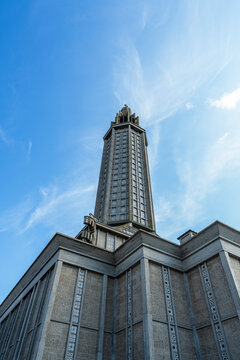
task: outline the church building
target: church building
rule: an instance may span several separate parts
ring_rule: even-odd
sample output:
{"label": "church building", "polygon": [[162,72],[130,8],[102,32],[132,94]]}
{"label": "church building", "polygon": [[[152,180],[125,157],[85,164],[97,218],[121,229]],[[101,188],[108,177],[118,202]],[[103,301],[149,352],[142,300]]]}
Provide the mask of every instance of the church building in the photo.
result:
{"label": "church building", "polygon": [[217,221],[197,233],[191,229],[179,237],[179,244],[173,243],[156,234],[147,150],[148,143],[145,130],[140,126],[139,119],[126,104],[118,113],[104,137],[104,145],[94,214],[84,216],[84,226],[75,238],[59,233],[54,236],[0,306],[0,360],[102,360],[155,360],[240,360],[240,232],[222,223]]}

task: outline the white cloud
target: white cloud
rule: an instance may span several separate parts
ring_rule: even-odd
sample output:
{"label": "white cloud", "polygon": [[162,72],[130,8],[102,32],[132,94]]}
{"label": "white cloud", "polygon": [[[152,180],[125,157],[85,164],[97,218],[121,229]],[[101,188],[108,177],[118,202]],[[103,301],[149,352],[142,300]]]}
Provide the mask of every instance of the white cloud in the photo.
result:
{"label": "white cloud", "polygon": [[209,99],[208,101],[211,106],[221,109],[235,109],[240,101],[240,88],[237,88],[237,89],[233,91],[230,93],[226,93],[219,99],[215,100]]}

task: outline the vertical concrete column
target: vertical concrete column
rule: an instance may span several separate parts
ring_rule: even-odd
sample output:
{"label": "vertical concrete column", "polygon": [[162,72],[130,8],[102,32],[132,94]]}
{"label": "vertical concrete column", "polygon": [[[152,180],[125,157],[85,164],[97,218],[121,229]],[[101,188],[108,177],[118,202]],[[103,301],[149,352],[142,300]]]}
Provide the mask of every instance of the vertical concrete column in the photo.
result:
{"label": "vertical concrete column", "polygon": [[143,320],[143,324],[144,346],[144,358],[145,360],[149,359],[153,360],[154,358],[154,351],[153,334],[152,321],[151,302],[150,285],[149,268],[149,264],[147,259],[146,258],[142,258],[140,263],[141,269],[141,277],[142,287],[141,285],[142,293],[142,298]]}
{"label": "vertical concrete column", "polygon": [[54,271],[52,279],[52,286],[50,286],[49,298],[47,299],[46,303],[46,307],[45,307],[47,310],[42,320],[43,324],[41,340],[40,341],[36,356],[36,360],[40,360],[42,359],[45,345],[47,333],[47,329],[50,321],[54,303],[56,295],[58,285],[62,268],[62,266],[63,262],[58,260],[55,265]]}
{"label": "vertical concrete column", "polygon": [[238,292],[234,279],[233,274],[230,267],[230,262],[228,253],[224,251],[223,251],[219,253],[219,254],[221,261],[227,280],[230,290],[236,309],[238,315],[239,321],[240,319],[240,300]]}
{"label": "vertical concrete column", "polygon": [[103,351],[104,331],[105,315],[106,307],[106,303],[107,287],[108,277],[107,275],[103,275],[102,293],[101,296],[101,306],[99,323],[99,327],[98,344],[97,356],[97,360],[101,360],[103,357]]}

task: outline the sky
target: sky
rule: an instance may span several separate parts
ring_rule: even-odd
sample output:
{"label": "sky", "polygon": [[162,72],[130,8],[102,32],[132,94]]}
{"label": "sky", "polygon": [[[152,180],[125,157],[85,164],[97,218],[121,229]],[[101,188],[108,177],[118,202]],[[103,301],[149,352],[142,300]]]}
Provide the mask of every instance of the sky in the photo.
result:
{"label": "sky", "polygon": [[0,6],[0,212],[0,303],[4,299],[57,231],[74,237],[83,226],[83,216],[94,210],[103,142],[102,138],[116,114],[126,102],[140,118],[140,125],[147,130],[149,162],[157,231],[161,237],[177,243],[177,237],[190,228],[198,232],[217,219],[240,230],[240,195],[239,188],[240,166],[240,25],[239,21],[240,1],[206,0],[93,1],[59,0],[2,0]]}

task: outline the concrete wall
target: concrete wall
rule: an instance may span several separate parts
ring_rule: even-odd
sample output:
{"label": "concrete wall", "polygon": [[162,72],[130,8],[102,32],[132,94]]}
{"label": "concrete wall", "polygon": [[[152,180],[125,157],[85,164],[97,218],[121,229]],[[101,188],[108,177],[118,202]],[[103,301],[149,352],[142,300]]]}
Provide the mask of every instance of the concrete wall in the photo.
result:
{"label": "concrete wall", "polygon": [[38,341],[40,333],[43,323],[43,319],[45,311],[48,295],[50,289],[52,273],[52,269],[37,282],[23,298],[20,298],[13,310],[12,310],[1,324],[0,333],[0,359],[11,359],[15,358],[24,359],[33,359],[35,352],[35,345]]}

